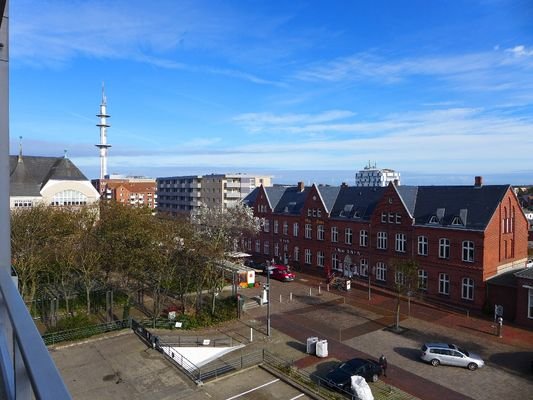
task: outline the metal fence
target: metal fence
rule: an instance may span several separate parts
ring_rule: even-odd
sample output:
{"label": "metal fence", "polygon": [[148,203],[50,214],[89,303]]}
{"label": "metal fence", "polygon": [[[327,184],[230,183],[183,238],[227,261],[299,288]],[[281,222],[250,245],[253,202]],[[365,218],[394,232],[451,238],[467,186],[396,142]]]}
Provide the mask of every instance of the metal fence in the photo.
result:
{"label": "metal fence", "polygon": [[79,340],[103,333],[120,330],[131,327],[130,320],[119,320],[106,323],[68,330],[49,333],[42,336],[43,341],[47,345],[51,345],[67,341]]}

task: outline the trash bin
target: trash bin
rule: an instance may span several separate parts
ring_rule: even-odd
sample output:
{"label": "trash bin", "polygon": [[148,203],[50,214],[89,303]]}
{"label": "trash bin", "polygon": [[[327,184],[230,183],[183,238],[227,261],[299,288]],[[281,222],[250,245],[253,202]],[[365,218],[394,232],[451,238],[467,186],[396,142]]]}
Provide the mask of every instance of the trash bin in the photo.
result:
{"label": "trash bin", "polygon": [[316,355],[321,358],[329,356],[328,355],[328,344],[327,340],[319,340],[316,344]]}
{"label": "trash bin", "polygon": [[306,353],[309,354],[315,354],[316,352],[316,344],[318,341],[318,337],[308,337],[307,340]]}
{"label": "trash bin", "polygon": [[350,289],[351,291],[351,280],[347,279],[345,282],[345,290],[349,291]]}

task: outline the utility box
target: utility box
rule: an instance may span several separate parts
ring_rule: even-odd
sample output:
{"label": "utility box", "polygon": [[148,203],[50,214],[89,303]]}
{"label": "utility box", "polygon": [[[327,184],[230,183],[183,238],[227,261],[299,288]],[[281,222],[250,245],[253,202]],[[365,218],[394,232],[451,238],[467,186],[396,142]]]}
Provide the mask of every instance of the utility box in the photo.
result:
{"label": "utility box", "polygon": [[316,355],[319,357],[323,358],[328,356],[328,344],[327,340],[319,340],[316,344]]}
{"label": "utility box", "polygon": [[316,344],[318,341],[319,340],[318,337],[308,337],[307,340],[306,353],[309,354],[316,354]]}

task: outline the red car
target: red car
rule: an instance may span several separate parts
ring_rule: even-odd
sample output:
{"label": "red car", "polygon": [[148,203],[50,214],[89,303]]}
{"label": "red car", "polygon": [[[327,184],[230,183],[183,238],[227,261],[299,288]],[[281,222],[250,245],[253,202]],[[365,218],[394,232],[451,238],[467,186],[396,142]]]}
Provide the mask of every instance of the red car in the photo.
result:
{"label": "red car", "polygon": [[271,272],[271,278],[276,279],[282,281],[294,281],[295,277],[295,274],[289,271],[288,267],[284,265],[273,265],[274,269]]}

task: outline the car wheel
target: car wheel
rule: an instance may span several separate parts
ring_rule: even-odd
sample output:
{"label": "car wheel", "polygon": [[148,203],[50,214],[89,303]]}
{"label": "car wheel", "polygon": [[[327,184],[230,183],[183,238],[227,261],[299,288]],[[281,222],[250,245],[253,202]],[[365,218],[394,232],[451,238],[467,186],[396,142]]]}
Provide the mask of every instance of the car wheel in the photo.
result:
{"label": "car wheel", "polygon": [[472,362],[473,363],[469,363],[468,366],[467,366],[469,370],[473,371],[477,369],[478,367],[478,365],[477,364]]}
{"label": "car wheel", "polygon": [[376,382],[377,382],[379,378],[378,375],[379,374],[373,374],[371,378],[371,381],[375,383]]}
{"label": "car wheel", "polygon": [[436,367],[440,365],[440,361],[437,359],[432,359],[431,362],[431,366],[432,364],[435,368]]}

